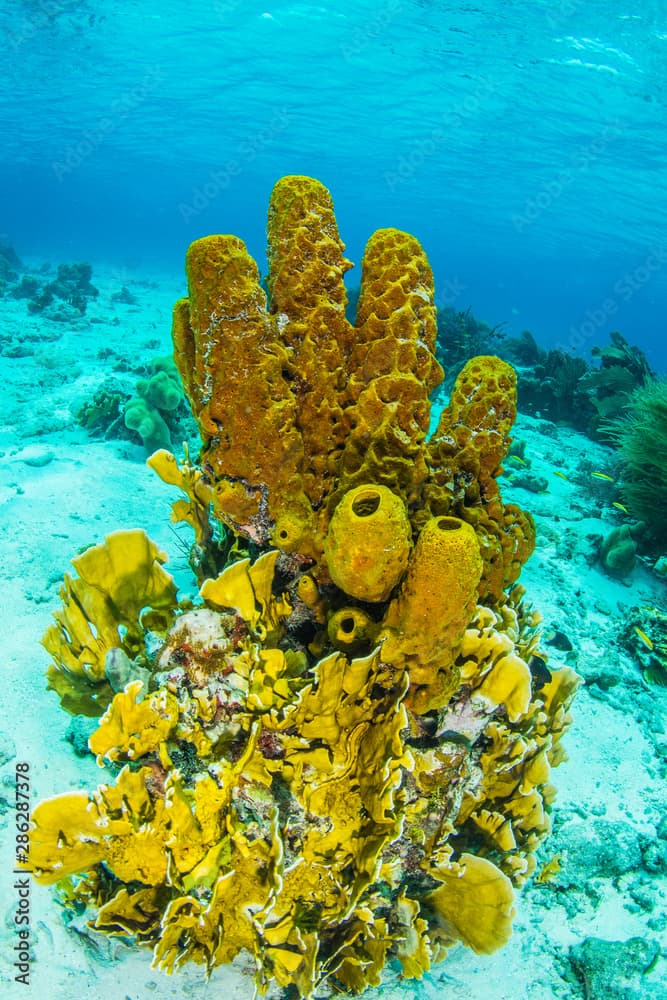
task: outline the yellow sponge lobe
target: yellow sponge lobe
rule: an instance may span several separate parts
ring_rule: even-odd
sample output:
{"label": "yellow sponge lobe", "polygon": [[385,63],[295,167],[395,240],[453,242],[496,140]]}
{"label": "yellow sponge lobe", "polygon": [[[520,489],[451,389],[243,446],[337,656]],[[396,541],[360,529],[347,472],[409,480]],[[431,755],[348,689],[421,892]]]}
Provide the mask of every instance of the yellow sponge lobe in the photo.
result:
{"label": "yellow sponge lobe", "polygon": [[407,665],[412,689],[407,702],[414,711],[422,712],[445,705],[458,682],[458,675],[454,668],[454,662],[462,637],[475,608],[477,589],[482,571],[482,561],[476,534],[472,526],[458,518],[442,516],[429,519],[420,533],[398,595],[388,608],[381,637],[385,639],[382,659]]}
{"label": "yellow sponge lobe", "polygon": [[359,486],[347,492],[334,511],[325,542],[325,554],[329,572],[334,583],[349,595],[368,602],[378,602],[386,600],[406,570],[411,547],[410,523],[403,500],[386,487],[376,484]]}

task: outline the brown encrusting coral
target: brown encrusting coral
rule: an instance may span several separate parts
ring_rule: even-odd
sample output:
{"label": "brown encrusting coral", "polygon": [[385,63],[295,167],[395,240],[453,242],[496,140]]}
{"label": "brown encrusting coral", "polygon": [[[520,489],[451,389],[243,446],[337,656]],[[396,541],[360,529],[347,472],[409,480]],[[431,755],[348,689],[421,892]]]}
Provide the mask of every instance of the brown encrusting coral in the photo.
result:
{"label": "brown encrusting coral", "polygon": [[[274,982],[306,998],[324,981],[352,994],[378,982],[387,960],[397,959],[405,976],[418,978],[457,941],[482,954],[504,945],[511,932],[514,892],[534,870],[534,851],[549,830],[550,772],[563,757],[561,742],[578,677],[567,668],[549,672],[539,648],[538,618],[515,583],[535,541],[531,518],[502,500],[497,481],[516,410],[515,372],[496,357],[476,357],[462,370],[434,436],[428,441],[429,395],[443,374],[435,359],[434,279],[417,240],[393,229],[376,232],[366,247],[356,327],[346,320],[343,276],[347,268],[329,193],[311,178],[286,177],[275,188],[269,214],[269,303],[242,241],[227,235],[198,240],[187,253],[189,296],[175,306],[175,357],[202,436],[201,469],[159,451],[149,460],[156,473],[187,495],[174,505],[174,517],[194,527],[201,604],[178,604],[157,549],[138,533],[118,533],[76,563],[82,579],[67,582],[64,609],[49,635],[51,685],[66,699],[102,715],[90,749],[119,774],[90,794],[72,792],[41,803],[34,812],[30,864],[41,881],[58,882],[65,905],[88,913],[90,929],[153,947],[156,964],[169,971],[190,959],[212,969],[245,953],[253,959],[260,993]],[[221,572],[204,573],[217,562],[209,513],[238,537]],[[130,542],[135,556],[126,568],[114,556]]]}

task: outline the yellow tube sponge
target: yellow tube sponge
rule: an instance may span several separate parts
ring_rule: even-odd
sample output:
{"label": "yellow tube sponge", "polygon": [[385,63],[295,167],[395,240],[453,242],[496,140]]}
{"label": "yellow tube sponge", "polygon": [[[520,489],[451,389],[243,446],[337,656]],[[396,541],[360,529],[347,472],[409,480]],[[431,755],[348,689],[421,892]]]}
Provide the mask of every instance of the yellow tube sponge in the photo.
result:
{"label": "yellow tube sponge", "polygon": [[330,469],[336,464],[345,440],[346,428],[343,422],[343,408],[346,402],[345,374],[354,333],[345,313],[346,297],[344,275],[353,265],[343,256],[344,246],[338,232],[331,195],[320,182],[305,176],[285,176],[276,183],[271,196],[267,226],[268,284],[273,312],[290,360],[291,382],[296,408],[296,420],[304,455],[304,489],[311,503],[318,508],[331,489]]}
{"label": "yellow tube sponge", "polygon": [[364,643],[374,645],[379,628],[378,624],[362,609],[354,607],[345,607],[332,614],[327,623],[327,633],[332,644],[336,649],[347,651],[357,648]]}
{"label": "yellow tube sponge", "polygon": [[509,364],[494,356],[479,356],[470,360],[458,375],[447,407],[442,411],[437,429],[428,444],[429,477],[424,490],[425,510],[432,514],[449,513],[470,521],[478,532],[484,567],[479,590],[479,598],[499,601],[504,588],[516,580],[522,566],[534,548],[535,534],[532,518],[514,505],[503,506],[497,481],[502,469],[501,463],[511,444],[510,430],[516,417],[516,373]]}
{"label": "yellow tube sponge", "polygon": [[354,343],[349,366],[351,374],[349,389],[353,402],[345,412],[345,421],[348,431],[342,456],[339,492],[360,483],[383,482],[409,502],[414,502],[428,473],[423,444],[429,427],[429,393],[442,380],[443,372],[435,358],[436,322],[433,277],[425,252],[413,236],[395,229],[380,229],[369,238],[364,255]]}
{"label": "yellow tube sponge", "polygon": [[421,530],[398,594],[388,608],[379,638],[383,639],[382,658],[394,664],[407,666],[410,680],[409,707],[419,713],[443,706],[458,685],[458,669],[455,665],[455,657],[462,637],[475,608],[477,589],[482,570],[478,542],[473,528],[462,520],[451,517],[436,517],[427,522]]}
{"label": "yellow tube sponge", "polygon": [[[466,498],[471,500],[477,497],[487,500],[498,493],[496,477],[511,442],[509,433],[516,418],[516,374],[511,366],[496,356],[479,356],[468,361],[457,377],[448,405],[442,412],[437,429],[429,445],[434,469],[449,459],[451,463],[451,470],[456,480],[456,490],[466,494]],[[469,479],[464,478],[465,471],[473,474]]]}
{"label": "yellow tube sponge", "polygon": [[320,561],[330,516],[346,492],[360,485],[384,485],[405,502],[414,532],[429,515],[455,514],[473,522],[480,501],[492,524],[483,534],[504,530],[502,503],[486,510],[499,497],[495,480],[515,409],[513,370],[497,359],[479,358],[464,372],[436,437],[428,444],[431,393],[443,377],[435,356],[436,313],[432,272],[424,251],[414,236],[388,227],[370,236],[362,263],[361,289],[355,326],[346,317],[345,273],[351,265],[345,258],[329,191],[312,177],[288,176],[277,182],[270,200],[268,224],[268,304],[256,269],[243,243],[234,236],[213,236],[194,241],[186,257],[189,297],[175,304],[173,334],[176,361],[204,441],[202,473],[214,492],[213,513],[237,534],[313,561],[315,578],[328,582]]}
{"label": "yellow tube sponge", "polygon": [[324,548],[328,569],[332,580],[340,589],[353,597],[369,602],[378,602],[386,600],[405,572],[411,548],[411,535],[410,524],[404,502],[387,487],[376,485],[362,485],[348,491],[337,505],[330,522]]}
{"label": "yellow tube sponge", "polygon": [[266,296],[260,285],[257,267],[239,238],[222,235],[199,239],[190,246],[186,258],[189,298],[177,303],[174,314],[175,359],[204,441],[202,464],[215,483],[214,508],[216,515],[237,531],[241,530],[256,541],[267,541],[271,518],[275,521],[286,504],[301,495],[300,465],[303,448],[295,423],[295,407],[286,376],[286,352],[281,348],[274,319],[266,311]]}

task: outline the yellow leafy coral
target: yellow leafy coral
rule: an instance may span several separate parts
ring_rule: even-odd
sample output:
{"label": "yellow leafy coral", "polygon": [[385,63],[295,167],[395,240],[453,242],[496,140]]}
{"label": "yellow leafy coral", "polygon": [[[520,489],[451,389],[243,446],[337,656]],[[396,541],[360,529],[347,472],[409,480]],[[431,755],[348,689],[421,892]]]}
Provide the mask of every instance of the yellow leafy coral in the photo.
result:
{"label": "yellow leafy coral", "polygon": [[514,913],[511,881],[488,860],[465,853],[460,856],[459,862],[439,869],[436,877],[443,884],[425,897],[425,906],[435,914],[439,933],[449,940],[460,940],[478,954],[492,953],[508,941],[511,934],[511,923]]}
{"label": "yellow leafy coral", "polygon": [[145,641],[142,620],[147,620],[147,609],[151,609],[154,624],[161,628],[171,619],[176,600],[176,588],[172,578],[162,567],[167,558],[142,530],[125,530],[109,534],[104,543],[89,548],[71,561],[79,576],[75,578],[66,575],[60,592],[63,607],[54,613],[55,623],[47,629],[42,642],[55,661],[48,670],[49,687],[56,690],[66,711],[94,716],[102,714],[113,693],[106,677],[107,656],[112,649],[121,649],[134,656]]}
{"label": "yellow leafy coral", "polygon": [[[461,372],[433,437],[428,441],[430,394],[443,375],[435,357],[434,277],[415,237],[389,228],[373,234],[365,251],[356,324],[346,318],[345,259],[329,192],[310,177],[285,177],[276,185],[270,203],[268,299],[243,242],[230,235],[196,240],[187,253],[188,296],[174,307],[175,358],[203,440],[199,467],[160,451],[148,461],[162,479],[183,491],[172,515],[194,529],[199,600],[179,605],[161,553],[140,533],[123,533],[74,560],[80,579],[65,581],[63,607],[46,639],[63,701],[89,698],[101,720],[89,743],[101,764],[125,765],[113,783],[47,800],[34,811],[30,861],[38,881],[59,882],[64,905],[85,911],[93,929],[152,947],[155,964],[169,972],[188,960],[212,968],[238,959],[252,962],[260,994],[275,983],[306,999],[325,982],[353,994],[379,982],[386,962],[396,958],[406,977],[419,978],[458,941],[483,954],[501,947],[510,936],[515,890],[534,870],[534,851],[548,832],[552,769],[564,757],[561,743],[578,677],[567,669],[550,671],[538,647],[537,618],[514,583],[535,541],[530,515],[502,501],[497,481],[516,411],[515,372],[498,358],[474,358]],[[209,513],[246,547],[218,545]]]}
{"label": "yellow leafy coral", "polygon": [[89,742],[90,750],[97,755],[100,763],[102,756],[114,761],[120,758],[127,760],[139,757],[158,748],[172,732],[178,719],[178,704],[175,697],[166,689],[159,690],[138,703],[137,698],[143,686],[141,680],[129,683],[123,692],[118,693],[100,721],[99,727],[92,735]]}

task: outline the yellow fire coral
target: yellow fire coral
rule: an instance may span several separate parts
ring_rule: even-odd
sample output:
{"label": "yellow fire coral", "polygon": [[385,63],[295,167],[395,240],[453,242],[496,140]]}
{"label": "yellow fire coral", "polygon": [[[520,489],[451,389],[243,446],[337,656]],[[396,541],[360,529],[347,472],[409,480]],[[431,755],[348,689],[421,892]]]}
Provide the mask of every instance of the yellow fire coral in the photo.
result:
{"label": "yellow fire coral", "polygon": [[511,934],[511,923],[514,913],[511,881],[486,859],[463,853],[457,864],[438,869],[436,878],[443,884],[425,897],[425,905],[435,913],[439,931],[447,938],[462,941],[478,954],[491,953],[507,942]]}
{"label": "yellow fire coral", "polygon": [[134,658],[144,644],[144,628],[151,614],[154,626],[159,616],[162,625],[170,621],[176,601],[176,588],[172,578],[162,567],[167,557],[141,530],[130,530],[111,533],[102,544],[93,546],[71,561],[79,578],[66,577],[59,592],[64,606],[53,614],[56,621],[45,633],[42,642],[55,661],[48,671],[49,687],[57,691],[65,710],[93,716],[100,715],[111,699],[113,693],[106,676],[107,656],[112,649],[121,649]]}
{"label": "yellow fire coral", "polygon": [[128,760],[135,759],[159,748],[175,727],[178,717],[178,704],[175,697],[166,689],[159,690],[143,701],[137,702],[137,698],[143,686],[141,680],[129,683],[124,691],[117,694],[108,710],[100,721],[99,727],[92,735],[89,742],[91,751],[97,755],[99,763],[104,755],[111,760],[124,759]]}
{"label": "yellow fire coral", "polygon": [[[310,178],[286,177],[274,189],[269,212],[269,299],[243,243],[233,236],[196,240],[187,254],[188,297],[176,304],[173,330],[176,360],[203,439],[200,468],[160,450],[148,461],[163,480],[183,491],[172,515],[195,530],[192,565],[201,583],[198,601],[179,604],[161,552],[140,532],[119,533],[75,559],[79,579],[66,578],[62,608],[44,640],[55,661],[48,677],[66,706],[103,716],[89,743],[101,766],[125,766],[90,795],[74,792],[40,803],[33,815],[30,863],[38,881],[58,882],[64,905],[86,913],[90,929],[152,947],[155,964],[169,972],[189,960],[214,968],[234,960],[252,962],[260,994],[275,983],[306,999],[325,981],[352,994],[379,982],[386,962],[396,959],[407,977],[420,977],[458,941],[483,954],[501,947],[510,936],[515,891],[534,869],[533,852],[548,832],[552,769],[563,757],[561,741],[578,677],[567,669],[549,671],[538,648],[537,618],[513,584],[534,543],[531,517],[501,499],[497,481],[515,414],[516,386],[513,370],[498,358],[474,358],[460,374],[434,436],[428,441],[430,393],[443,375],[435,359],[434,278],[416,239],[390,228],[373,234],[365,251],[356,325],[346,319],[345,260],[328,191]],[[235,534],[235,544],[220,544],[221,530]]]}
{"label": "yellow fire coral", "polygon": [[209,510],[213,497],[212,487],[205,480],[200,470],[190,465],[186,450],[186,461],[180,466],[172,454],[164,449],[160,449],[152,454],[146,462],[166,484],[178,486],[187,496],[189,500],[177,500],[172,506],[172,523],[185,522],[190,524],[194,531],[196,545],[203,551],[211,541],[212,530],[209,518]]}

